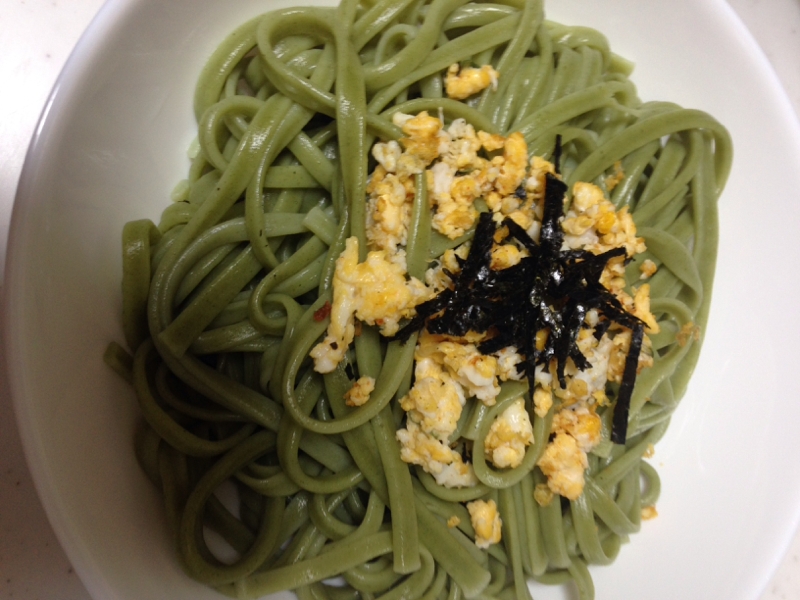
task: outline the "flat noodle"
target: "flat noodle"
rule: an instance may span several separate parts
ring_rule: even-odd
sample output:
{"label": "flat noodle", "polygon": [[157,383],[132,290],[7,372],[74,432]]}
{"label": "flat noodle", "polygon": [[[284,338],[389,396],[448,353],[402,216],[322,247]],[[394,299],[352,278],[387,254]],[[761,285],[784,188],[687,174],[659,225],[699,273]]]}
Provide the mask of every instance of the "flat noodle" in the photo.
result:
{"label": "flat noodle", "polygon": [[[183,567],[193,577],[232,597],[251,598],[290,588],[301,598],[529,598],[528,578],[550,585],[574,581],[582,600],[595,597],[587,564],[608,564],[640,524],[642,508],[655,504],[660,486],[657,473],[642,458],[663,435],[697,361],[709,309],[717,244],[717,201],[731,165],[731,142],[725,129],[708,114],[663,102],[639,102],[627,62],[612,54],[602,33],[545,21],[541,0],[514,0],[501,4],[468,3],[464,0],[381,0],[373,4],[346,0],[337,8],[285,8],[243,24],[213,53],[198,82],[194,100],[199,145],[186,181],[176,188],[178,202],[167,208],[157,229],[145,220],[127,225],[123,233],[125,332],[133,360],[116,344],[108,354],[116,370],[133,381],[145,420],[135,445],[144,472],[161,489]],[[583,493],[575,499],[539,503],[534,498],[547,479],[536,465],[548,441],[555,406],[544,416],[535,415],[526,381],[504,383],[494,409],[469,400],[455,435],[475,441],[473,458],[480,482],[473,487],[443,488],[426,471],[402,461],[396,433],[404,416],[398,402],[411,388],[416,332],[407,343],[389,340],[364,324],[347,359],[323,377],[307,357],[330,323],[335,263],[350,237],[358,240],[361,261],[367,256],[366,191],[371,145],[403,137],[391,116],[398,112],[416,114],[425,110],[450,122],[458,117],[489,133],[522,132],[529,152],[548,159],[561,136],[560,170],[566,183],[595,182],[618,208],[628,207],[649,249],[627,266],[628,284],[637,282],[645,258],[657,269],[650,279],[651,307],[662,332],[651,337],[655,364],[640,374],[630,403],[627,440],[622,446],[609,443],[612,407],[599,407],[604,439],[589,455]],[[488,465],[483,441],[495,417],[521,397],[533,423],[534,440],[520,466],[501,470]],[[425,177],[418,176],[405,252],[410,275],[418,276],[453,243],[432,230]],[[496,84],[462,102],[445,97],[443,77],[451,64],[493,65],[500,76]],[[480,549],[464,502],[494,501],[503,520],[502,542]],[[374,378],[374,388],[364,406],[350,407],[344,399],[357,376]],[[205,540],[205,529],[216,531],[236,553],[236,560],[223,562]],[[222,504],[214,493],[226,482],[235,490],[236,511]]]}

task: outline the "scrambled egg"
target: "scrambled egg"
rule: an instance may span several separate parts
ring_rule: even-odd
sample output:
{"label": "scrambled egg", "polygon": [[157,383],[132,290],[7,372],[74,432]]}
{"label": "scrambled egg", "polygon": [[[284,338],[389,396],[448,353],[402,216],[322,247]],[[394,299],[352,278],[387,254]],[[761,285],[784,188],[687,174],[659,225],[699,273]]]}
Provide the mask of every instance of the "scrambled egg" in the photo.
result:
{"label": "scrambled egg", "polygon": [[[482,198],[498,224],[510,217],[537,242],[540,236],[547,173],[556,176],[554,165],[539,157],[529,157],[525,138],[517,132],[505,136],[478,131],[462,118],[448,124],[424,111],[414,116],[395,112],[392,122],[403,130],[401,140],[374,144],[371,154],[377,163],[367,184],[367,260],[358,263],[358,239],[350,238],[335,267],[330,323],[326,336],[311,352],[317,372],[330,372],[342,360],[355,335],[356,321],[377,325],[387,337],[397,332],[401,321],[415,316],[415,306],[453,285],[448,273],[457,273],[470,248],[469,242],[447,251],[426,271],[424,283],[407,275],[405,256],[417,176],[426,177],[433,229],[454,240],[473,227],[479,215],[475,200]],[[471,464],[463,459],[458,439],[450,442],[467,399],[474,397],[486,405],[494,405],[503,381],[524,379],[523,358],[514,346],[483,356],[477,346],[486,336],[472,332],[461,338],[421,332],[416,349],[413,387],[399,402],[406,413],[406,426],[396,432],[404,462],[419,465],[445,487],[475,486],[478,481]],[[537,366],[533,377],[532,410],[541,419],[556,407],[551,432],[553,436],[538,463],[548,482],[537,486],[534,497],[541,506],[550,503],[556,493],[573,500],[582,494],[589,453],[600,442],[601,424],[596,408],[607,404],[606,384],[621,381],[632,332],[615,324],[597,338],[594,334],[601,317],[593,310],[588,313],[576,344],[592,367],[580,371],[570,359],[565,368],[566,386],[561,387],[553,364]],[[623,247],[627,255],[610,260],[600,280],[630,313],[645,321],[647,334],[658,332],[658,324],[650,309],[650,287],[645,283],[628,293],[624,279],[626,260],[646,250],[627,209],[617,210],[597,185],[579,182],[573,186],[572,198],[562,221],[563,249],[587,250],[596,254]],[[487,457],[497,469],[518,467],[533,439],[533,429],[522,399],[508,407],[492,424],[484,442]],[[467,98],[496,83],[498,75],[489,65],[476,70],[451,66],[445,79],[449,97]],[[500,519],[494,502],[475,501],[468,505],[476,533],[476,543],[483,548],[500,540]],[[530,255],[528,251],[508,235],[508,227],[499,227],[491,253],[493,270],[509,269]],[[361,377],[346,394],[346,402],[356,407],[366,403],[375,383]],[[652,348],[646,335],[637,370],[652,365]],[[609,190],[625,178],[620,163],[604,183]],[[646,259],[640,268],[643,280],[655,274],[656,264]],[[550,331],[536,331],[536,347],[543,350]],[[679,337],[684,343],[697,332],[691,323]]]}
{"label": "scrambled egg", "polygon": [[447,96],[454,99],[465,99],[491,86],[496,91],[499,74],[491,65],[485,65],[479,68],[474,68],[470,67],[461,69],[457,63],[450,66],[444,79]]}
{"label": "scrambled egg", "polygon": [[575,500],[582,494],[585,482],[584,472],[588,465],[588,459],[586,453],[580,448],[576,439],[567,433],[559,433],[547,446],[542,456],[537,463],[548,479],[547,484],[550,490],[571,500]]}
{"label": "scrambled egg", "polygon": [[604,181],[606,188],[609,193],[615,188],[624,180],[625,176],[621,161],[617,160],[614,164],[614,172],[606,177],[605,177]]}
{"label": "scrambled egg", "polygon": [[538,417],[543,418],[546,416],[553,404],[553,396],[550,387],[537,386],[533,394],[534,412]]}
{"label": "scrambled egg", "polygon": [[[463,119],[456,119],[446,128],[441,120],[424,111],[415,116],[399,113],[393,114],[393,122],[402,129],[404,136],[401,140],[375,144],[371,153],[378,163],[368,182],[367,235],[371,248],[392,251],[406,243],[414,194],[414,176],[424,172],[433,213],[432,222],[433,228],[452,239],[462,235],[475,224],[478,216],[475,200],[482,197],[499,220],[508,215],[537,240],[542,209],[534,205],[543,198],[545,172],[554,172],[553,164],[536,157],[529,160],[526,143],[523,136],[516,132],[507,137],[478,131]],[[525,253],[510,245],[498,253],[497,262],[507,267],[515,264]],[[479,155],[482,149],[487,156]]]}
{"label": "scrambled egg", "polygon": [[491,545],[501,542],[502,522],[496,504],[494,500],[482,501],[484,500],[476,500],[466,504],[469,512],[472,525],[475,531],[475,543],[479,548],[486,549]]}
{"label": "scrambled egg", "polygon": [[561,410],[554,416],[551,431],[557,434],[567,434],[576,440],[578,446],[583,452],[588,453],[601,441],[601,421],[599,416],[590,408],[583,404],[575,407]]}
{"label": "scrambled egg", "polygon": [[415,313],[414,307],[431,296],[425,284],[414,278],[406,279],[404,261],[391,260],[385,251],[371,251],[364,263],[358,263],[358,239],[352,236],[346,242],[345,251],[337,258],[333,281],[333,301],[331,306],[330,323],[325,339],[314,347],[310,353],[315,363],[315,370],[322,373],[332,372],[344,356],[347,349],[354,339],[355,329],[354,316],[368,324],[379,325],[382,335],[392,335],[398,331],[400,319],[412,317]]}
{"label": "scrambled egg", "polygon": [[[554,416],[551,428],[554,438],[546,447],[543,455],[537,464],[548,478],[547,485],[552,492],[573,500],[582,494],[585,481],[583,473],[588,465],[588,454],[600,443],[602,426],[600,417],[595,412],[597,406],[608,404],[605,388],[608,381],[621,382],[631,336],[630,330],[615,331],[610,336],[607,332],[598,340],[594,335],[594,328],[598,323],[597,311],[589,311],[585,322],[587,327],[580,332],[577,342],[578,347],[590,363],[592,368],[579,371],[570,360],[564,372],[567,377],[567,388],[561,388],[551,372],[550,384],[537,381],[538,385],[533,397],[536,415],[543,417],[552,405],[553,394],[561,400],[561,408]],[[642,351],[639,358],[639,370],[652,364],[652,355]]]}
{"label": "scrambled egg", "polygon": [[432,334],[422,330],[415,351],[415,383],[409,392],[400,402],[411,418],[420,423],[427,432],[443,438],[448,437],[454,430],[466,398],[475,396],[487,405],[493,405],[500,390],[497,380],[498,375],[509,376],[508,367],[504,372],[497,357],[480,353],[475,344],[467,340]]}
{"label": "scrambled egg", "polygon": [[[627,257],[616,257],[609,261],[601,276],[600,282],[617,297],[625,308],[644,321],[648,326],[648,333],[658,333],[658,327],[649,309],[649,288],[641,287],[644,291],[638,300],[634,300],[625,290],[625,260],[645,251],[646,247],[643,239],[636,236],[636,227],[626,206],[617,211],[614,206],[604,195],[601,189],[594,184],[579,182],[574,185],[572,202],[561,226],[565,232],[563,249],[584,249],[597,254],[621,247],[625,248]],[[653,274],[649,265],[646,272]]]}
{"label": "scrambled egg", "polygon": [[466,242],[454,250],[449,248],[438,260],[434,261],[434,265],[427,270],[425,274],[425,282],[436,294],[452,286],[451,278],[444,272],[457,273],[460,269],[457,258],[466,258],[470,246],[470,242]]}
{"label": "scrambled egg", "polygon": [[369,399],[370,395],[374,390],[376,381],[373,377],[363,376],[356,381],[350,389],[344,395],[346,405],[355,407],[364,405]]}
{"label": "scrambled egg", "polygon": [[545,507],[549,505],[552,501],[555,495],[548,485],[545,482],[544,484],[540,483],[535,486],[534,491],[534,499],[540,506]]}
{"label": "scrambled egg", "polygon": [[477,154],[482,145],[473,127],[461,119],[456,119],[446,131],[449,141],[437,161],[426,173],[431,204],[434,208],[432,223],[436,230],[453,239],[460,236],[475,223],[478,213],[473,201],[485,194],[489,182],[486,173],[488,161]]}
{"label": "scrambled egg", "polygon": [[495,355],[497,358],[497,374],[501,381],[513,380],[518,381],[523,379],[523,375],[516,367],[523,362],[523,358],[514,346],[509,346],[498,351]]}
{"label": "scrambled egg", "polygon": [[641,518],[644,520],[650,520],[656,518],[658,515],[658,513],[655,506],[647,506],[642,508],[641,513]]}
{"label": "scrambled egg", "polygon": [[438,484],[447,487],[471,487],[477,485],[477,479],[471,464],[465,463],[459,453],[452,449],[445,443],[422,431],[416,422],[409,419],[405,428],[397,431],[396,436],[401,446],[401,458],[404,462],[420,465],[424,470],[432,475]]}
{"label": "scrambled egg", "polygon": [[577,182],[573,187],[573,198],[562,225],[565,234],[564,241],[564,249],[585,249],[597,254],[619,247],[625,247],[628,257],[632,257],[646,249],[643,239],[636,237],[636,227],[626,207],[617,211],[614,205],[606,198],[599,187],[591,183]]}
{"label": "scrambled egg", "polygon": [[493,160],[499,166],[499,174],[495,184],[496,193],[505,196],[513,194],[522,183],[525,176],[528,164],[528,159],[527,146],[524,138],[521,133],[515,132],[510,134],[506,140],[502,162]]}
{"label": "scrambled egg", "polygon": [[413,200],[413,188],[409,191],[405,182],[395,174],[387,170],[380,164],[373,173],[366,190],[370,195],[367,212],[367,238],[371,247],[388,251],[395,252],[399,246],[406,244]]}
{"label": "scrambled egg", "polygon": [[525,455],[525,450],[534,440],[532,424],[523,402],[520,398],[503,411],[492,424],[484,442],[486,456],[497,468],[512,468],[520,465]]}
{"label": "scrambled egg", "polygon": [[657,265],[650,259],[645,259],[639,268],[640,272],[641,272],[640,279],[647,279],[651,277],[656,273],[657,269]]}
{"label": "scrambled egg", "polygon": [[571,500],[578,498],[583,491],[585,482],[584,472],[588,465],[588,454],[601,440],[601,420],[592,407],[582,403],[575,406],[563,409],[555,414],[550,431],[556,435],[547,446],[537,464],[548,478],[547,485],[550,490]]}
{"label": "scrambled egg", "polygon": [[443,122],[424,111],[417,115],[406,119],[406,115],[399,113],[392,119],[396,124],[401,123],[401,128],[407,137],[401,138],[400,142],[406,148],[398,160],[398,173],[407,176],[418,174],[444,151],[449,140],[446,133],[442,130]]}
{"label": "scrambled egg", "polygon": [[567,404],[572,404],[579,401],[588,401],[596,392],[605,390],[607,379],[609,360],[613,345],[612,339],[607,335],[603,335],[599,341],[594,337],[594,328],[586,328],[579,333],[576,345],[592,366],[588,369],[579,371],[570,360],[564,372],[571,378],[566,390],[556,388],[556,394]]}
{"label": "scrambled egg", "polygon": [[[460,456],[447,445],[450,437],[455,430],[467,397],[474,396],[487,405],[493,405],[500,390],[497,379],[521,378],[515,367],[523,358],[513,349],[503,349],[502,360],[495,356],[481,354],[472,341],[432,334],[424,330],[420,335],[415,354],[415,384],[399,402],[407,414],[407,427],[396,435],[401,445],[401,458],[407,462],[420,465],[446,487],[458,487],[473,485],[477,482],[470,465],[463,463]],[[493,423],[485,441],[486,452],[492,462],[500,468],[517,466],[524,456],[526,446],[533,442],[532,424],[521,400],[508,407]]]}
{"label": "scrambled egg", "polygon": [[521,259],[530,255],[526,249],[521,249],[514,244],[506,244],[496,245],[492,248],[491,255],[491,268],[494,270],[500,270],[509,268],[519,263]]}
{"label": "scrambled egg", "polygon": [[646,325],[645,331],[649,333],[658,333],[660,328],[650,310],[650,288],[649,284],[642,284],[639,288],[634,290],[633,305],[633,309],[629,311],[643,321]]}
{"label": "scrambled egg", "polygon": [[496,376],[498,372],[498,362],[495,356],[481,354],[474,343],[447,336],[433,335],[423,331],[419,338],[416,354],[418,360],[429,358],[444,366],[453,379],[461,386],[468,397],[474,396],[489,406],[494,405],[496,397],[500,391]]}
{"label": "scrambled egg", "polygon": [[415,358],[415,382],[409,393],[400,400],[401,407],[407,412],[409,419],[417,423],[423,431],[444,442],[454,432],[465,401],[463,389],[453,379],[441,365],[431,358]]}
{"label": "scrambled egg", "polygon": [[680,347],[684,347],[692,338],[695,342],[700,340],[700,328],[692,322],[686,322],[676,336],[676,340]]}
{"label": "scrambled egg", "polygon": [[[531,172],[525,183],[525,187],[528,194],[533,196],[533,199],[538,202],[544,199],[546,176],[547,174],[556,175],[554,164],[538,156],[533,156],[530,161]],[[542,213],[538,211],[537,216],[540,221],[542,217]]]}

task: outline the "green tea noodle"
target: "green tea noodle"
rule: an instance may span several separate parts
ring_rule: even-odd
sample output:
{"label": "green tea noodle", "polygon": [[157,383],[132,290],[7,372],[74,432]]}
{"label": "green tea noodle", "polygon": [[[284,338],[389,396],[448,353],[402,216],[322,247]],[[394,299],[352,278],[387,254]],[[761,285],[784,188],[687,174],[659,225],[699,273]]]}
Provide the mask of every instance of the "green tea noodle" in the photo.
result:
{"label": "green tea noodle", "polygon": [[[136,439],[136,454],[145,473],[161,491],[182,566],[190,576],[232,597],[249,598],[289,589],[302,598],[530,598],[528,580],[549,584],[574,583],[582,600],[595,596],[587,565],[608,565],[640,525],[642,507],[654,505],[660,478],[642,457],[663,435],[697,361],[701,343],[676,336],[689,323],[703,329],[707,321],[717,245],[717,201],[732,162],[728,132],[708,114],[663,102],[641,102],[628,76],[632,65],[612,53],[602,33],[545,21],[541,0],[469,3],[464,0],[344,0],[339,7],[285,8],[247,22],[227,37],[203,68],[194,98],[199,144],[188,173],[157,226],[145,219],[124,226],[123,302],[125,339],[133,356],[113,343],[105,358],[134,385],[145,422]],[[483,411],[465,425],[477,439],[474,460],[480,483],[473,487],[445,489],[421,469],[402,462],[395,433],[405,417],[397,402],[410,388],[416,334],[405,344],[383,338],[366,324],[348,354],[358,373],[377,380],[368,403],[350,408],[342,398],[353,382],[344,365],[325,375],[315,372],[307,352],[326,332],[335,262],[349,236],[358,238],[362,261],[367,253],[365,191],[372,143],[401,138],[393,113],[418,114],[422,109],[491,133],[522,132],[531,154],[550,158],[558,134],[562,140],[561,169],[565,183],[593,182],[603,189],[618,160],[625,178],[607,195],[617,208],[628,207],[649,250],[627,266],[629,283],[638,279],[641,260],[650,259],[659,267],[650,282],[653,311],[662,331],[651,337],[655,364],[637,377],[624,446],[608,442],[611,407],[601,407],[604,440],[590,455],[583,495],[539,506],[532,491],[546,479],[535,464],[547,441],[553,416],[532,416],[535,440],[520,468],[491,468],[481,454],[481,432],[504,405],[521,396],[531,410],[527,382],[504,382],[496,410]],[[425,177],[419,177],[406,250],[410,275],[418,276],[454,242],[430,229]],[[492,65],[500,73],[497,90],[489,88],[463,102],[444,97],[442,76],[453,63]],[[479,498],[496,500],[503,521],[502,542],[480,550],[464,503]],[[215,531],[236,554],[225,561],[207,542],[206,532]]]}

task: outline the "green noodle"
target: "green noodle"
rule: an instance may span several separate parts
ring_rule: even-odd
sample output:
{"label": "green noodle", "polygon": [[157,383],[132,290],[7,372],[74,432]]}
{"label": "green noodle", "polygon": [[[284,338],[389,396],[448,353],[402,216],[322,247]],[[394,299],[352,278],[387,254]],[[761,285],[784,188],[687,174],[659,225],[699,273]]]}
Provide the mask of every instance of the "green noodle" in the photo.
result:
{"label": "green noodle", "polygon": [[[725,129],[708,114],[663,102],[641,103],[629,78],[631,65],[612,53],[600,32],[545,21],[542,0],[508,0],[499,5],[463,0],[343,0],[339,8],[284,8],[241,25],[211,56],[198,81],[194,101],[199,148],[176,202],[165,210],[158,226],[146,220],[128,223],[123,230],[123,331],[131,356],[115,343],[106,352],[107,363],[134,384],[144,420],[135,449],[145,474],[161,489],[182,565],[189,575],[229,596],[247,598],[293,588],[300,598],[530,598],[528,579],[551,585],[573,582],[582,600],[595,597],[588,565],[609,564],[640,525],[642,507],[654,505],[661,487],[657,473],[642,457],[663,434],[696,364],[701,342],[677,343],[676,333],[691,323],[703,329],[708,318],[717,242],[717,201],[731,166],[731,142]],[[414,114],[424,110],[494,133],[522,132],[530,152],[549,157],[557,135],[563,140],[562,171],[565,182],[591,181],[606,190],[606,178],[619,160],[625,176],[608,196],[618,208],[628,206],[649,249],[627,268],[632,282],[644,257],[660,267],[651,281],[652,308],[662,332],[652,336],[656,364],[639,376],[631,403],[628,440],[624,447],[603,443],[591,454],[584,493],[575,500],[539,506],[533,490],[546,479],[536,465],[546,443],[554,412],[533,419],[535,438],[520,466],[504,470],[487,465],[483,441],[494,418],[520,396],[531,403],[527,383],[506,382],[494,407],[469,400],[454,436],[474,441],[473,460],[479,485],[457,489],[443,488],[428,474],[401,461],[395,433],[403,417],[397,401],[410,387],[415,342],[387,341],[365,324],[350,354],[359,374],[377,378],[375,390],[363,408],[346,406],[343,396],[352,383],[344,363],[325,376],[314,372],[307,355],[329,324],[321,310],[330,299],[335,261],[349,236],[356,236],[364,260],[368,151],[375,139],[398,139],[402,134],[390,118],[397,111]],[[470,237],[471,231],[454,242],[432,231],[425,177],[418,175],[407,246],[408,274],[421,278],[432,259]],[[451,63],[493,64],[501,75],[498,86],[462,103],[443,96],[442,74]],[[502,543],[479,551],[464,501],[496,499],[503,521]],[[238,555],[232,563],[223,562],[206,543],[206,529],[215,530]],[[235,511],[215,495],[224,483],[235,489]],[[444,524],[453,515],[460,521],[454,528]],[[601,413],[607,430],[611,415]]]}

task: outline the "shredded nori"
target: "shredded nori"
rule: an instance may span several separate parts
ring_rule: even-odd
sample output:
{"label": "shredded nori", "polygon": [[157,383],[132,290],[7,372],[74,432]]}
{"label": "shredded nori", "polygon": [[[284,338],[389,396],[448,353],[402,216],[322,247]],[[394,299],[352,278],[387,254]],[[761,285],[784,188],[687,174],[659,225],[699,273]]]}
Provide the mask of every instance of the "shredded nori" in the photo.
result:
{"label": "shredded nori", "polygon": [[[598,340],[614,322],[633,331],[615,408],[611,436],[612,442],[622,444],[626,438],[628,414],[644,332],[644,323],[625,309],[616,297],[600,283],[600,277],[610,259],[625,255],[625,248],[617,248],[598,255],[582,250],[562,250],[563,234],[561,223],[567,186],[558,177],[547,174],[539,243],[535,242],[520,225],[508,218],[501,221],[508,234],[531,254],[512,267],[499,270],[491,269],[491,252],[497,227],[490,212],[480,214],[467,259],[458,258],[460,269],[458,273],[445,272],[454,285],[416,307],[416,315],[397,333],[396,338],[405,341],[415,332],[426,326],[430,333],[463,336],[470,331],[492,335],[477,346],[481,353],[490,354],[513,345],[524,358],[522,368],[532,391],[536,366],[556,360],[556,374],[562,388],[566,387],[564,370],[570,357],[578,369],[587,370],[592,366],[577,346],[577,338],[589,310],[596,309],[601,317],[594,333]],[[541,330],[550,330],[542,348],[536,348],[536,333]],[[560,151],[558,143],[554,155],[558,161]]]}
{"label": "shredded nori", "polygon": [[345,373],[350,381],[355,379],[355,374],[352,366],[348,361],[345,366]]}
{"label": "shredded nori", "polygon": [[644,333],[644,324],[638,324],[632,331],[630,344],[625,364],[622,381],[619,390],[618,399],[614,409],[612,428],[610,439],[613,443],[624,444],[626,440],[630,402],[636,377],[638,364],[638,358],[642,345]]}

